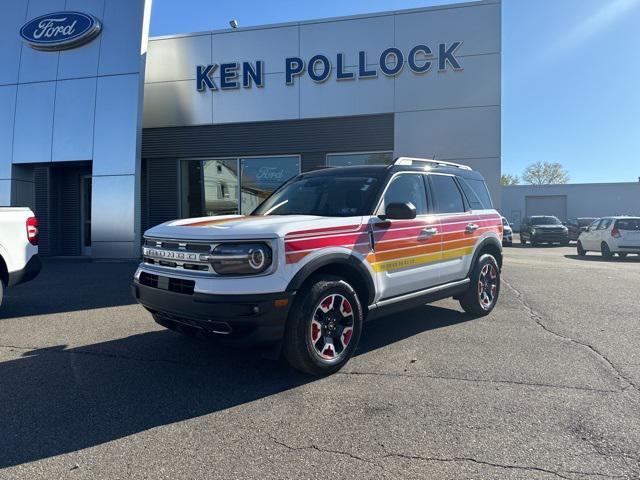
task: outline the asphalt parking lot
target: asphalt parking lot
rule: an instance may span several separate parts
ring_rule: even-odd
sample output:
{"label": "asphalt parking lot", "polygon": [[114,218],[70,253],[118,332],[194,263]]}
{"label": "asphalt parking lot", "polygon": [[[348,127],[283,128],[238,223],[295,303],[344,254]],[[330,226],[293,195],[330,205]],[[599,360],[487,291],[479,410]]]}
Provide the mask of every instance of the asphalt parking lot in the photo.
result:
{"label": "asphalt parking lot", "polygon": [[469,319],[454,301],[449,300],[367,324],[357,355],[340,374],[318,380],[302,376],[253,352],[241,352],[186,338],[160,328],[142,308],[132,302],[128,287],[135,264],[50,260],[38,280],[7,291],[0,322],[0,478],[92,479],[143,478],[157,479],[250,478],[391,478],[475,479],[640,478],[640,256],[604,261],[598,256],[576,257],[574,247],[536,248],[507,248],[499,307],[487,318]]}

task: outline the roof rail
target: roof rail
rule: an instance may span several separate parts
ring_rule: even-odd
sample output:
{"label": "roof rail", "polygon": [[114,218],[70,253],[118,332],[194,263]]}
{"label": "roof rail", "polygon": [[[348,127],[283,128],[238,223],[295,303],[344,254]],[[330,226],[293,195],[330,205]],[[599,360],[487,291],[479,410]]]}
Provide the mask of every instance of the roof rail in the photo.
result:
{"label": "roof rail", "polygon": [[405,165],[410,166],[416,163],[423,163],[430,164],[436,166],[442,166],[458,168],[466,170],[473,170],[468,166],[451,162],[444,161],[433,159],[427,159],[407,157],[399,157],[394,161],[394,165]]}

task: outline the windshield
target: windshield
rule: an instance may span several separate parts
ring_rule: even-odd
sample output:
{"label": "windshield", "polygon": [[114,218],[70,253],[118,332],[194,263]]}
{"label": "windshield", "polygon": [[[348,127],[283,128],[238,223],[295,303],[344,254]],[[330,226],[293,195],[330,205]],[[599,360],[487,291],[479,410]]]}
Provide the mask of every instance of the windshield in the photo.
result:
{"label": "windshield", "polygon": [[539,217],[531,217],[531,224],[534,225],[560,225],[561,223],[559,219],[557,217],[553,216],[541,216]]}
{"label": "windshield", "polygon": [[579,218],[578,221],[578,226],[582,227],[586,227],[590,225],[596,220],[598,220],[595,218]]}
{"label": "windshield", "polygon": [[340,175],[325,175],[304,177],[299,177],[287,183],[259,206],[251,215],[307,215],[337,217],[358,216],[367,214],[372,200],[379,188],[380,180],[376,177],[361,175],[348,175],[342,170]]}

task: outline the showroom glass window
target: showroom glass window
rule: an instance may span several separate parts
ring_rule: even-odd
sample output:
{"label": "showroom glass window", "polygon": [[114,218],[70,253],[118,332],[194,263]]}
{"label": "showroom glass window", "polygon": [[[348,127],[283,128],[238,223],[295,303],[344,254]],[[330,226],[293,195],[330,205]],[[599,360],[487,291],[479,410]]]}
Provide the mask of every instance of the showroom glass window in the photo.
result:
{"label": "showroom glass window", "polygon": [[327,166],[334,167],[358,165],[388,165],[393,163],[393,152],[365,152],[363,153],[337,153],[327,154],[326,161]]}
{"label": "showroom glass window", "polygon": [[292,177],[300,173],[300,156],[274,156],[272,157],[252,157],[221,159],[193,160],[182,160],[182,217],[192,217],[235,214],[248,214],[278,187]]}

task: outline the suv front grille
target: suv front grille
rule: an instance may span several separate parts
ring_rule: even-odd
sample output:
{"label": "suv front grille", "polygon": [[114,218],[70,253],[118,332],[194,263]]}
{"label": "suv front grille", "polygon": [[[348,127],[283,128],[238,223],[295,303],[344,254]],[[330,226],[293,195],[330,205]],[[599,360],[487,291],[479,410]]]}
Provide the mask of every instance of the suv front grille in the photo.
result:
{"label": "suv front grille", "polygon": [[173,239],[161,239],[145,238],[143,245],[143,262],[147,264],[174,270],[179,270],[193,272],[214,273],[214,272],[208,260],[208,255],[216,245],[209,243],[201,243],[190,241],[181,241]]}

